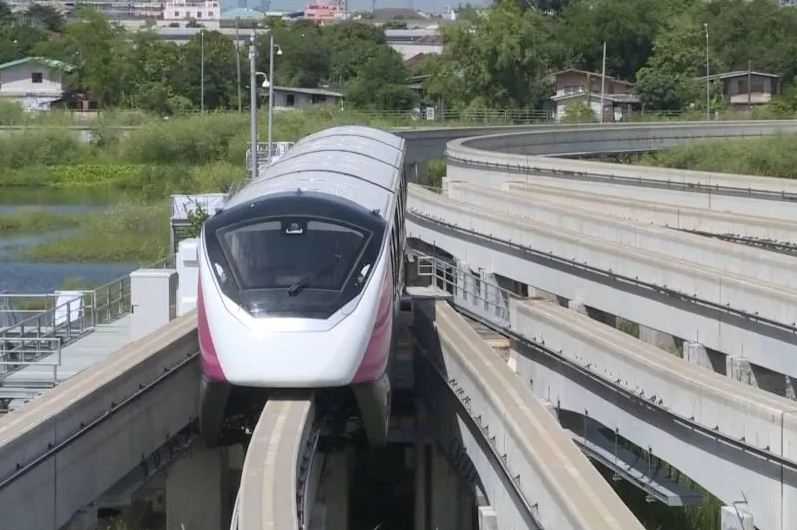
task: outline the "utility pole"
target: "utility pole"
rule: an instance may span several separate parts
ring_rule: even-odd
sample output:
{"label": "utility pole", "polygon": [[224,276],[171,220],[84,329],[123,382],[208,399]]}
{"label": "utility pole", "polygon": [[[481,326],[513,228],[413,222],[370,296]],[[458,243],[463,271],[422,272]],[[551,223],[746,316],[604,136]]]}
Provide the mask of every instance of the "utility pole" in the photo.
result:
{"label": "utility pole", "polygon": [[250,82],[250,151],[251,177],[254,181],[258,176],[257,138],[257,113],[256,62],[255,39],[255,31],[252,30],[249,50]]}
{"label": "utility pole", "polygon": [[201,113],[204,113],[204,83],[205,79],[204,70],[204,31],[200,29],[201,51],[201,98],[200,96]]}
{"label": "utility pole", "polygon": [[236,17],[235,21],[236,61],[237,85],[237,93],[238,109],[239,113],[242,112],[241,76],[240,51],[239,28],[239,17]]}
{"label": "utility pole", "polygon": [[601,82],[601,91],[600,104],[601,110],[600,119],[600,123],[604,123],[604,116],[605,112],[604,108],[605,94],[606,63],[606,43],[604,40],[603,47],[602,69]]}
{"label": "utility pole", "polygon": [[710,72],[709,49],[709,27],[708,23],[704,23],[705,34],[706,40],[706,119],[710,121]]}
{"label": "utility pole", "polygon": [[752,111],[752,103],[751,99],[752,89],[752,63],[750,59],[748,62],[747,82],[748,110]]}
{"label": "utility pole", "polygon": [[274,75],[274,36],[273,31],[270,32],[269,49],[269,88],[268,115],[268,161],[271,162],[272,152],[272,126],[273,104],[273,90],[275,82]]}

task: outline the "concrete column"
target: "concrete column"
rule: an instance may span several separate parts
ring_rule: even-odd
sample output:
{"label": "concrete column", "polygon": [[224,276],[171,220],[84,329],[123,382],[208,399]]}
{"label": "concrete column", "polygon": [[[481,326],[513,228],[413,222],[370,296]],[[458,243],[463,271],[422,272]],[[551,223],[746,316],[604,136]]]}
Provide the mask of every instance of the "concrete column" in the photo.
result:
{"label": "concrete column", "polygon": [[680,350],[673,336],[663,332],[641,325],[639,325],[639,339],[647,343],[674,354],[679,354]]}
{"label": "concrete column", "polygon": [[458,523],[460,519],[459,514],[459,476],[451,467],[443,454],[435,448],[432,453],[431,463],[432,482],[431,489],[431,529],[440,530],[459,530]]}
{"label": "concrete column", "polygon": [[685,342],[683,344],[683,358],[687,360],[690,363],[713,371],[713,366],[706,348],[701,344],[697,342]]}
{"label": "concrete column", "polygon": [[350,466],[350,450],[343,450],[328,454],[326,458],[324,475],[322,479],[322,485],[317,504],[320,508],[316,513],[315,509],[313,514],[320,513],[323,518],[323,526],[317,526],[313,521],[313,526],[319,528],[347,530],[349,526],[349,499],[351,471]]}
{"label": "concrete column", "polygon": [[749,360],[736,356],[729,355],[726,359],[726,374],[732,379],[748,385],[759,387],[755,374]]}
{"label": "concrete column", "polygon": [[228,456],[225,448],[209,449],[197,442],[186,455],[178,460],[168,469],[166,479],[166,529],[203,530],[217,530],[229,524],[229,501],[232,495],[229,489],[228,472]]}
{"label": "concrete column", "polygon": [[568,300],[568,308],[579,313],[584,315],[588,315],[587,307],[579,300]]}
{"label": "concrete column", "polygon": [[746,505],[742,504],[737,504],[733,506],[722,506],[720,510],[720,530],[755,530],[753,516],[747,509]]}
{"label": "concrete column", "polygon": [[480,506],[478,509],[478,530],[498,530],[498,526],[497,515],[494,508],[491,506]]}
{"label": "concrete column", "polygon": [[414,477],[415,487],[414,518],[414,528],[417,530],[427,530],[426,525],[428,507],[426,503],[428,494],[427,489],[427,454],[428,444],[420,442],[415,444],[415,460]]}

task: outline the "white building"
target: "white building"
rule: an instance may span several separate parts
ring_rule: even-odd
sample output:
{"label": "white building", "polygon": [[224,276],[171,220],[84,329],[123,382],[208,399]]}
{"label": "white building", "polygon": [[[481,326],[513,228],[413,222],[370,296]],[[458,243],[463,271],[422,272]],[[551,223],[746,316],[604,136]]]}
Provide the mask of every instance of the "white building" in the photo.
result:
{"label": "white building", "polygon": [[169,0],[163,4],[163,18],[159,23],[165,25],[177,25],[182,26],[191,22],[201,24],[203,28],[214,29],[219,28],[221,17],[221,4],[220,0]]}
{"label": "white building", "polygon": [[326,89],[318,88],[305,88],[285,87],[275,86],[273,91],[274,93],[274,107],[282,109],[300,108],[312,105],[337,105],[342,101],[343,97],[342,93]]}
{"label": "white building", "polygon": [[71,70],[72,66],[60,61],[39,57],[29,57],[0,64],[0,98],[20,102],[25,110],[49,110],[51,104],[62,99],[64,94],[63,83],[63,73]]}

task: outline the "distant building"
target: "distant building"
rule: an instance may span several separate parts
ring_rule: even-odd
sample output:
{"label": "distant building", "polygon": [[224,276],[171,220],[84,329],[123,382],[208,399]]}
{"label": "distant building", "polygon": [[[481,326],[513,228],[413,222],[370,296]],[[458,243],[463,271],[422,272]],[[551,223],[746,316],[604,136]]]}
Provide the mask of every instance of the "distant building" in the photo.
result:
{"label": "distant building", "polygon": [[63,73],[70,71],[73,67],[60,61],[39,57],[28,57],[22,59],[0,64],[0,99],[17,101],[27,110],[49,110],[51,104],[64,98]]}
{"label": "distant building", "polygon": [[[773,96],[781,93],[781,76],[777,74],[744,70],[716,74],[709,76],[709,81],[720,81],[722,85],[722,93],[731,107],[737,110],[742,110],[751,106],[767,104],[771,101]],[[705,82],[707,77],[703,76],[699,80]]]}
{"label": "distant building", "polygon": [[[568,107],[578,102],[587,104],[595,116],[599,118],[601,111],[601,74],[577,69],[568,69],[554,74],[556,94],[550,98],[556,106],[556,120],[561,121],[567,114]],[[627,118],[634,110],[640,106],[640,98],[633,93],[633,83],[617,79],[607,75],[605,79],[604,108],[604,121],[621,121]]]}
{"label": "distant building", "polygon": [[427,28],[425,29],[386,29],[385,32],[386,43],[392,48],[400,53],[405,61],[421,54],[441,54],[443,50],[443,43],[441,34],[438,28]]}
{"label": "distant building", "polygon": [[221,4],[220,0],[168,0],[164,3],[163,10],[163,16],[162,20],[164,25],[184,25],[193,22],[201,25],[206,28],[215,29],[220,26],[221,14]]}
{"label": "distant building", "polygon": [[326,89],[318,88],[308,88],[286,87],[275,86],[273,91],[274,93],[274,108],[279,108],[286,109],[306,107],[312,105],[339,105],[343,99],[342,93]]}
{"label": "distant building", "polygon": [[346,0],[315,0],[305,6],[304,13],[304,18],[318,24],[328,24],[337,22],[345,19],[347,14],[346,7]]}

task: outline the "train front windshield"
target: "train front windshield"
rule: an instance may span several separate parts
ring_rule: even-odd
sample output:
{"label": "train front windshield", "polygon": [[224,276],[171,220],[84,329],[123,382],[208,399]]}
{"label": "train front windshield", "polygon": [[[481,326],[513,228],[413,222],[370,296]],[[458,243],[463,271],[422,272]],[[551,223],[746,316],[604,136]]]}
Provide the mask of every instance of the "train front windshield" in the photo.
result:
{"label": "train front windshield", "polygon": [[[384,220],[372,213],[342,202],[305,197],[302,202],[291,205],[282,200],[268,199],[241,212],[233,210],[226,217],[223,213],[207,222],[205,233],[210,264],[223,291],[254,316],[293,316],[309,318],[326,318],[362,291],[375,265],[384,231]],[[275,214],[280,210],[313,212],[305,215],[269,215],[262,217],[252,208],[266,214]]]}
{"label": "train front windshield", "polygon": [[263,221],[223,231],[222,238],[225,253],[233,267],[240,287],[246,290],[255,289],[292,289],[290,294],[295,295],[305,289],[340,290],[348,277],[364,248],[368,236],[362,230],[328,221],[295,218]]}

